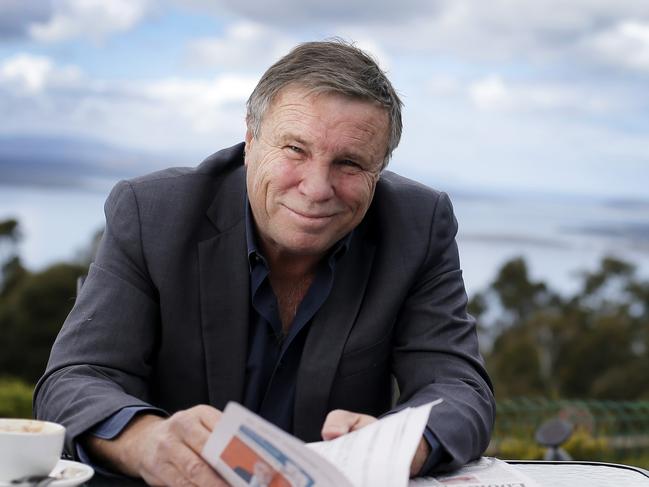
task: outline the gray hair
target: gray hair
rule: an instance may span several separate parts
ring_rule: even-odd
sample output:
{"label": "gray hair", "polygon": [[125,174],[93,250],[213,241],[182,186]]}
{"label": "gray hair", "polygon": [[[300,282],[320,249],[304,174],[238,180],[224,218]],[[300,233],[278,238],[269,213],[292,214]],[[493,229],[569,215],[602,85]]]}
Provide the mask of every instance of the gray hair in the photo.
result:
{"label": "gray hair", "polygon": [[274,64],[265,72],[247,101],[247,109],[246,122],[254,137],[258,138],[262,120],[274,99],[282,89],[291,84],[307,88],[311,93],[329,93],[340,94],[351,98],[376,102],[385,109],[389,117],[389,135],[387,149],[381,169],[385,167],[400,140],[402,129],[401,108],[403,104],[389,80],[372,57],[352,44],[340,39],[327,40],[329,41],[303,43],[296,47]]}

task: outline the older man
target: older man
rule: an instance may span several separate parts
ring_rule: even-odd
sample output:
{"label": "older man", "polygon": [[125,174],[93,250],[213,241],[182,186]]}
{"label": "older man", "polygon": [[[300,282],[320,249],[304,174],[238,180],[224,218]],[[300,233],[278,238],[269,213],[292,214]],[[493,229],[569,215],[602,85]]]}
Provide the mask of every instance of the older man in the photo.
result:
{"label": "older man", "polygon": [[[441,398],[445,401],[434,409],[412,464],[412,474],[452,468],[480,455],[487,446],[494,417],[494,403],[489,381],[479,354],[474,321],[468,314],[455,237],[457,226],[447,195],[383,170],[401,136],[401,102],[387,78],[371,58],[357,48],[341,42],[314,42],[298,46],[265,73],[248,101],[246,143],[220,151],[193,169],[170,169],[118,184],[106,201],[106,230],[96,259],[74,307],[54,345],[46,373],[36,388],[35,409],[37,416],[67,425],[67,451],[95,464],[160,485],[219,485],[220,478],[198,455],[227,401],[237,401],[305,441],[332,438],[366,425],[378,415]],[[394,377],[400,393],[396,406],[392,404]]]}

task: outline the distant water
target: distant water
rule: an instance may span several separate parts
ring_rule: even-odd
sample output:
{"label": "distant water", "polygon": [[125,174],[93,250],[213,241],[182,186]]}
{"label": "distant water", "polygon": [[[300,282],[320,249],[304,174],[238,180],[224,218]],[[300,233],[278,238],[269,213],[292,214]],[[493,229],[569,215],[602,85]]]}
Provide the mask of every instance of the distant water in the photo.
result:
{"label": "distant water", "polygon": [[613,200],[601,200],[579,197],[521,196],[506,197],[454,197],[454,205],[459,224],[458,242],[467,290],[471,293],[485,288],[494,278],[500,266],[508,260],[518,256],[525,257],[532,279],[543,280],[556,290],[566,293],[577,291],[581,286],[580,273],[586,270],[595,270],[603,256],[614,256],[635,264],[641,277],[649,280],[649,202]]}
{"label": "distant water", "polygon": [[20,254],[27,267],[31,269],[40,269],[56,261],[69,260],[77,256],[90,242],[92,235],[104,226],[103,203],[110,189],[106,186],[105,191],[93,192],[73,189],[22,187],[4,186],[0,185],[0,220],[11,217],[19,220],[23,238],[20,247]]}
{"label": "distant water", "polygon": [[[593,270],[603,255],[612,255],[634,263],[643,277],[649,279],[649,203],[634,201],[601,201],[596,199],[521,195],[492,197],[450,193],[460,226],[458,237],[462,269],[469,294],[482,289],[492,281],[501,265],[510,258],[521,256],[526,258],[533,278],[544,280],[558,291],[574,292],[579,286],[578,272],[585,270]],[[0,185],[0,219],[15,217],[20,220],[24,236],[20,252],[29,268],[39,269],[55,261],[73,258],[87,245],[94,232],[103,226],[103,203],[110,188],[107,184],[94,191],[59,189],[20,188]]]}

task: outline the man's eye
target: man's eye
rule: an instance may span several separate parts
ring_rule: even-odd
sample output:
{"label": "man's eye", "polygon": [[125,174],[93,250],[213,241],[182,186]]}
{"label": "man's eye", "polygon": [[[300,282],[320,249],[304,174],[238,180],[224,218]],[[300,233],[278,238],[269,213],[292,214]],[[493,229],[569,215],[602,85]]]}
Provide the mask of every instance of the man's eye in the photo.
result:
{"label": "man's eye", "polygon": [[300,154],[304,151],[299,147],[291,145],[288,145],[287,148],[288,149],[293,152]]}
{"label": "man's eye", "polygon": [[352,160],[346,159],[340,161],[340,164],[346,167],[353,169],[362,169],[362,166],[358,163]]}

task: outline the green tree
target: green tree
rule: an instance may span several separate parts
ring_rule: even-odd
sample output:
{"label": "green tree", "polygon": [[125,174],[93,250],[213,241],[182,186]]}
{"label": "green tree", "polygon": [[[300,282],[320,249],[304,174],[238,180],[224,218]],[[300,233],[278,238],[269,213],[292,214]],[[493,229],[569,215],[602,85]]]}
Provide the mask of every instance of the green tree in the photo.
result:
{"label": "green tree", "polygon": [[28,383],[34,383],[43,373],[51,347],[60,329],[76,298],[76,284],[78,277],[86,274],[89,263],[94,257],[101,232],[95,234],[87,249],[80,253],[78,262],[55,264],[39,272],[29,272],[21,263],[17,245],[21,237],[20,226],[16,219],[0,221],[0,254],[2,272],[0,282],[0,334],[2,338],[3,352],[0,356],[0,376],[20,378]]}
{"label": "green tree", "polygon": [[12,242],[16,243],[20,239],[19,225],[17,219],[9,219],[0,221],[0,237],[5,238]]}
{"label": "green tree", "polygon": [[516,327],[498,336],[494,343],[493,351],[487,358],[487,365],[494,381],[495,392],[498,398],[545,395],[545,385],[543,381],[540,361],[535,339],[528,329],[521,327]]}
{"label": "green tree", "polygon": [[[484,327],[492,330],[492,347],[485,356],[500,398],[517,395],[539,395],[568,398],[633,399],[649,396],[649,374],[641,371],[649,370],[649,283],[638,281],[633,264],[606,256],[595,271],[582,273],[582,289],[571,296],[561,296],[550,289],[544,282],[531,282],[523,259],[515,259],[505,264],[490,287],[481,293],[472,307],[484,317],[498,315]],[[492,312],[494,305],[501,313]]]}
{"label": "green tree", "polygon": [[510,324],[516,324],[522,322],[533,312],[549,304],[555,297],[548,289],[545,283],[531,281],[526,263],[523,258],[519,257],[505,263],[491,285],[492,289],[496,294],[504,310],[511,314]]}
{"label": "green tree", "polygon": [[0,334],[3,338],[3,353],[0,357],[0,370],[2,374],[18,377],[32,383],[36,381],[44,371],[51,347],[62,324],[74,303],[76,292],[76,279],[86,272],[86,268],[80,265],[63,263],[52,266],[41,272],[27,274],[0,302]]}
{"label": "green tree", "polygon": [[0,299],[8,293],[20,280],[27,272],[21,262],[18,252],[18,244],[22,236],[19,227],[19,222],[15,219],[0,220]]}

